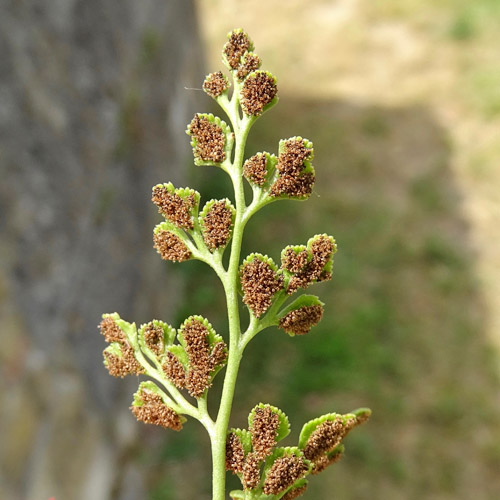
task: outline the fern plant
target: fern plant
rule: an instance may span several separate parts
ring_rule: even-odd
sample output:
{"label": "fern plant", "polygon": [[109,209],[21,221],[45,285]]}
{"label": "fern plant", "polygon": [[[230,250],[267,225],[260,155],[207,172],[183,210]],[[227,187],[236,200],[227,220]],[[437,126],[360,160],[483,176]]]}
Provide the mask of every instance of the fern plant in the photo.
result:
{"label": "fern plant", "polygon": [[[187,417],[197,419],[207,431],[211,441],[213,472],[213,500],[224,500],[226,471],[230,471],[240,478],[243,489],[230,492],[232,499],[290,500],[304,494],[308,483],[307,476],[317,474],[340,459],[344,450],[342,442],[347,433],[370,417],[370,409],[361,409],[345,414],[329,413],[303,425],[297,445],[285,447],[278,445],[290,432],[289,420],[283,412],[270,404],[260,403],[250,411],[247,429],[228,429],[236,381],[245,348],[258,333],[274,325],[291,336],[307,334],[322,318],[324,304],[315,295],[303,294],[292,300],[296,293],[316,283],[330,279],[336,246],[334,238],[325,234],[314,236],[305,244],[287,246],[282,252],[279,266],[267,255],[253,253],[241,261],[241,245],[245,226],[254,214],[268,204],[282,200],[305,200],[311,195],[315,179],[312,142],[299,136],[280,141],[277,154],[261,152],[245,160],[244,153],[248,133],[257,119],[277,103],[277,85],[274,75],[260,69],[261,60],[253,51],[253,43],[244,31],[237,29],[228,34],[228,40],[223,49],[223,61],[231,76],[233,89],[230,95],[230,80],[221,71],[208,75],[203,84],[204,91],[217,102],[229,119],[230,124],[211,114],[200,113],[195,115],[188,127],[196,166],[216,166],[228,173],[234,188],[234,199],[210,200],[200,209],[200,194],[191,188],[176,188],[170,183],[154,186],[152,198],[164,220],[154,228],[154,246],[162,259],[178,262],[197,259],[211,266],[222,283],[227,301],[228,334],[223,336],[216,333],[207,319],[196,315],[188,317],[178,329],[160,320],[154,320],[139,327],[122,319],[117,313],[103,315],[100,329],[109,345],[104,351],[104,363],[111,375],[121,377],[131,374],[148,376],[148,380],[140,383],[130,408],[138,420],[179,431]],[[207,395],[215,377],[225,366],[224,382],[217,416],[211,416],[207,408]],[[247,306],[249,314],[248,328],[242,332],[239,308],[240,299]],[[245,198],[244,184],[248,180],[253,194],[250,204]],[[228,264],[222,259],[227,246],[230,253]]]}

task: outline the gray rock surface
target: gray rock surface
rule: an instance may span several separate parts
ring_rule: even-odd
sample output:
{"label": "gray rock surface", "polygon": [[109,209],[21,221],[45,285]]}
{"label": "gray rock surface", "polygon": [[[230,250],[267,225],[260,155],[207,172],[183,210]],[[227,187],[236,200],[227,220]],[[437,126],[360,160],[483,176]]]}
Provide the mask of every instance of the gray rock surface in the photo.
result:
{"label": "gray rock surface", "polygon": [[2,328],[0,362],[0,499],[11,500],[146,498],[143,480],[127,458],[139,432],[127,410],[137,382],[111,379],[102,365],[103,340],[96,328],[102,313],[117,311],[125,318],[140,323],[156,317],[167,318],[180,296],[179,285],[152,249],[152,227],[159,220],[149,199],[152,185],[169,180],[182,184],[190,161],[189,142],[184,132],[201,93],[189,91],[184,87],[199,87],[203,74],[194,8],[190,0],[130,0],[5,0],[0,7],[0,310]]}

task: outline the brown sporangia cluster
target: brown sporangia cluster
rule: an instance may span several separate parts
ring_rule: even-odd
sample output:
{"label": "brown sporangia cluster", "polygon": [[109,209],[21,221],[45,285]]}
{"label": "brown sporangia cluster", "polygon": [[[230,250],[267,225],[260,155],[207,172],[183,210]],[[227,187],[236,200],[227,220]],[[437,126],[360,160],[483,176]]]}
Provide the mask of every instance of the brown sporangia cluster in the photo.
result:
{"label": "brown sporangia cluster", "polygon": [[236,432],[232,431],[228,434],[226,444],[226,469],[240,476],[242,483],[244,489],[248,490],[257,488],[261,481],[261,467],[265,460],[272,454],[273,450],[277,443],[277,439],[280,422],[280,417],[276,410],[267,405],[256,406],[251,414],[249,432],[251,443],[251,450],[246,454],[240,437]]}
{"label": "brown sporangia cluster", "polygon": [[162,367],[163,370],[168,379],[172,382],[179,388],[184,388],[186,383],[186,372],[183,365],[175,355],[170,352],[167,352],[166,359]]}
{"label": "brown sporangia cluster", "polygon": [[336,249],[331,239],[324,234],[315,238],[310,247],[307,257],[301,252],[295,255],[292,249],[287,249],[282,259],[282,268],[292,273],[286,291],[290,295],[300,288],[306,288],[311,284],[318,281],[323,281],[331,279],[331,274],[323,269],[332,257]]}
{"label": "brown sporangia cluster", "polygon": [[185,343],[185,349],[188,356],[188,369],[186,370],[182,364],[174,354],[168,353],[163,369],[167,377],[179,388],[186,388],[192,397],[199,398],[212,385],[211,374],[216,368],[224,363],[227,357],[227,350],[224,341],[218,341],[211,347],[209,341],[209,332],[206,326],[199,319],[192,319],[183,325],[182,332]]}
{"label": "brown sporangia cluster", "polygon": [[307,489],[307,484],[302,486],[301,487],[292,489],[286,493],[282,498],[281,496],[281,500],[293,500],[304,494]]}
{"label": "brown sporangia cluster", "polygon": [[146,423],[172,429],[179,432],[182,428],[182,422],[180,416],[171,408],[164,403],[160,395],[148,390],[143,389],[140,394],[140,398],[143,404],[139,406],[137,404],[130,407],[137,420]]}
{"label": "brown sporangia cluster", "polygon": [[106,316],[99,325],[99,329],[108,343],[118,343],[120,347],[121,356],[115,354],[105,349],[103,353],[105,358],[105,365],[111,376],[122,378],[131,374],[138,375],[144,373],[144,369],[137,361],[135,357],[133,348],[129,344],[120,328],[118,326],[113,318]]}
{"label": "brown sporangia cluster", "polygon": [[246,160],[243,166],[243,173],[246,179],[250,182],[262,187],[266,181],[267,171],[267,159],[265,154],[261,153],[257,153],[257,154]]}
{"label": "brown sporangia cluster", "polygon": [[305,168],[304,162],[312,157],[312,149],[305,146],[303,138],[293,138],[285,141],[283,151],[279,154],[276,168],[279,174],[278,177],[271,187],[270,193],[272,197],[287,196],[302,198],[311,195],[315,180],[315,176],[313,172],[302,172]]}
{"label": "brown sporangia cluster", "polygon": [[245,454],[244,449],[239,436],[236,433],[232,432],[228,434],[226,444],[226,454],[225,467],[227,471],[231,471],[235,474],[242,474],[245,461]]}
{"label": "brown sporangia cluster", "polygon": [[276,273],[268,262],[267,262],[256,257],[251,261],[244,263],[240,270],[240,279],[243,292],[243,301],[251,310],[254,316],[258,318],[264,314],[271,304],[273,296],[282,288],[283,280],[281,276]]}
{"label": "brown sporangia cluster", "polygon": [[221,127],[215,123],[213,123],[205,116],[196,113],[188,127],[190,135],[195,139],[194,154],[197,159],[208,162],[221,163],[226,159],[225,146],[225,134]]}
{"label": "brown sporangia cluster", "polygon": [[251,42],[247,34],[240,30],[234,30],[231,34],[229,40],[224,47],[224,53],[227,59],[229,65],[231,69],[236,70],[240,64],[241,57],[247,52],[251,49]]}
{"label": "brown sporangia cluster", "polygon": [[334,420],[328,420],[319,425],[310,436],[304,448],[304,456],[309,460],[315,462],[326,453],[332,450],[339,445],[352,426],[345,424],[342,417],[339,417]]}
{"label": "brown sporangia cluster", "polygon": [[304,269],[308,261],[308,253],[306,248],[297,252],[292,248],[287,248],[284,253],[282,257],[282,267],[292,273],[297,273]]}
{"label": "brown sporangia cluster", "polygon": [[282,175],[277,178],[271,187],[270,194],[274,197],[287,196],[301,198],[309,196],[312,192],[315,180],[315,177],[313,173],[309,172],[310,173],[305,173],[298,176]]}
{"label": "brown sporangia cluster", "polygon": [[261,462],[258,457],[255,453],[249,453],[246,457],[243,467],[242,476],[242,484],[245,490],[254,489],[259,485],[260,479],[260,470]]}
{"label": "brown sporangia cluster", "polygon": [[330,455],[326,455],[326,454],[319,458],[314,463],[313,471],[312,469],[311,474],[316,475],[324,471],[328,467],[338,462],[343,456],[343,452],[339,450],[339,451],[334,452]]}
{"label": "brown sporangia cluster", "polygon": [[255,54],[251,53],[246,53],[243,58],[242,63],[238,66],[237,70],[236,75],[239,81],[243,81],[247,76],[250,73],[258,69],[261,65],[261,61],[259,57]]}
{"label": "brown sporangia cluster", "polygon": [[121,346],[122,357],[118,356],[105,350],[104,355],[106,360],[105,364],[111,376],[123,378],[124,377],[131,374],[138,375],[144,373],[144,368],[139,364],[134,356],[134,351],[127,343]]}
{"label": "brown sporangia cluster", "polygon": [[203,90],[210,96],[215,99],[225,92],[229,87],[229,82],[227,78],[223,74],[220,70],[219,72],[212,73],[207,76],[203,83]]}
{"label": "brown sporangia cluster", "polygon": [[227,206],[226,202],[222,200],[214,203],[203,218],[202,224],[203,226],[203,238],[207,246],[210,250],[214,250],[218,248],[226,246],[231,236],[232,219],[233,217],[232,210]]}
{"label": "brown sporangia cluster", "polygon": [[253,450],[257,458],[262,461],[271,454],[272,450],[276,444],[276,437],[278,429],[280,423],[279,416],[268,407],[257,407],[255,410],[253,420],[250,429]]}
{"label": "brown sporangia cluster", "polygon": [[163,260],[168,260],[176,262],[182,262],[190,259],[191,253],[184,242],[176,235],[169,231],[164,230],[155,232],[153,237],[154,243],[154,247],[160,255]]}
{"label": "brown sporangia cluster", "polygon": [[[309,436],[303,448],[304,457],[312,463],[311,474],[318,474],[331,465],[336,463],[342,458],[344,451],[344,447],[341,442],[353,428],[365,422],[370,418],[371,412],[368,410],[357,410],[357,414],[337,415],[330,416],[319,424]],[[307,426],[314,422],[310,422]]]}
{"label": "brown sporangia cluster", "polygon": [[149,322],[148,324],[144,326],[144,340],[148,348],[157,356],[163,355],[164,350],[164,333],[163,329],[159,326],[154,324],[153,322]]}
{"label": "brown sporangia cluster", "polygon": [[116,323],[114,319],[109,316],[105,316],[98,326],[102,335],[104,336],[106,342],[110,343],[115,342],[122,343],[126,341],[123,332]]}
{"label": "brown sporangia cluster", "polygon": [[193,229],[193,223],[192,210],[195,206],[196,202],[195,196],[191,194],[185,197],[181,197],[176,193],[169,190],[167,186],[163,185],[158,185],[153,188],[152,202],[158,207],[160,213],[169,221],[178,227],[186,229]]}
{"label": "brown sporangia cluster", "polygon": [[265,106],[271,103],[271,102],[276,96],[278,91],[275,79],[270,75],[263,71],[256,71],[248,76],[243,85],[241,92],[241,106],[246,115],[257,116],[261,115]]}
{"label": "brown sporangia cluster", "polygon": [[327,420],[319,425],[314,431],[308,439],[303,451],[305,457],[313,463],[313,467],[312,474],[318,474],[324,470],[329,466],[339,461],[343,455],[343,449],[336,449],[348,433],[356,426],[362,423],[368,419],[370,415],[363,415],[359,418],[353,417],[345,421],[342,417],[338,417],[333,420]]}
{"label": "brown sporangia cluster", "polygon": [[279,327],[289,333],[297,335],[305,335],[316,325],[321,321],[323,314],[323,307],[320,305],[313,305],[309,306],[304,306],[290,312],[280,319],[279,323]]}
{"label": "brown sporangia cluster", "polygon": [[305,476],[308,470],[308,466],[302,457],[293,454],[289,454],[275,460],[269,471],[267,473],[263,488],[263,492],[267,495],[276,495],[292,486],[297,480]]}

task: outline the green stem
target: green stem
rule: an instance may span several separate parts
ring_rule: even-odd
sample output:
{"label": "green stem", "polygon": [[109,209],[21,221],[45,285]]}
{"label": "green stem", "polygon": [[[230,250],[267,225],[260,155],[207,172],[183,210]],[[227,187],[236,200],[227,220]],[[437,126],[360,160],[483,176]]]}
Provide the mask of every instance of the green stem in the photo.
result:
{"label": "green stem", "polygon": [[237,377],[242,355],[242,349],[240,344],[241,332],[238,302],[238,275],[242,240],[245,223],[244,216],[246,207],[242,175],[242,169],[245,145],[249,130],[254,120],[246,117],[241,119],[238,115],[238,95],[235,91],[232,103],[233,107],[228,114],[231,120],[235,136],[236,146],[234,159],[230,175],[233,183],[235,197],[236,211],[228,269],[223,281],[228,311],[229,335],[229,354],[220,405],[215,426],[215,433],[211,435],[213,470],[213,500],[225,500],[225,457],[226,439]]}

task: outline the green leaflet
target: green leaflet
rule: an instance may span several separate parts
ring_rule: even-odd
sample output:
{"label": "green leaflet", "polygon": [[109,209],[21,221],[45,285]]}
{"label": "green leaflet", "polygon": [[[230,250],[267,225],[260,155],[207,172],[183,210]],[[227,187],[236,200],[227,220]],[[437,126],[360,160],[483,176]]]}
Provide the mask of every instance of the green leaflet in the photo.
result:
{"label": "green leaflet", "polygon": [[210,347],[212,347],[218,342],[224,341],[222,337],[216,333],[214,329],[210,323],[207,319],[199,315],[192,315],[187,318],[182,324],[178,332],[177,337],[181,345],[185,348],[186,346],[185,340],[183,334],[185,327],[195,321],[199,322],[207,329],[208,335],[208,339]]}
{"label": "green leaflet", "polygon": [[304,448],[309,438],[319,425],[327,421],[334,421],[339,417],[343,419],[345,424],[346,419],[343,415],[335,413],[329,413],[314,419],[304,424],[300,433],[298,446],[302,449]]}
{"label": "green leaflet", "polygon": [[230,497],[234,500],[245,500],[245,495],[244,491],[240,490],[234,490],[229,493]]}
{"label": "green leaflet", "polygon": [[157,205],[161,200],[156,200],[154,196],[156,192],[160,191],[170,195],[176,196],[185,202],[192,206],[189,211],[192,218],[196,218],[199,210],[200,196],[199,192],[189,187],[181,188],[175,188],[171,182],[156,185],[152,187],[153,196],[153,201],[158,207],[160,211],[167,221],[172,222],[176,225],[175,221],[171,221],[165,213],[161,211],[161,206]]}
{"label": "green leaflet", "polygon": [[278,267],[272,258],[266,255],[265,255],[258,253],[250,253],[245,259],[242,263],[241,267],[242,267],[247,264],[252,262],[257,259],[263,262],[265,262],[276,272],[278,271]]}
{"label": "green leaflet", "polygon": [[[122,358],[123,355],[120,343],[116,342],[113,342],[107,346],[104,350],[105,353],[111,354],[120,358]],[[106,357],[105,356],[104,361],[106,367],[108,363]]]}
{"label": "green leaflet", "polygon": [[308,480],[304,479],[299,479],[288,489],[284,491],[284,492],[274,498],[281,498],[287,494],[288,492],[307,486],[308,482]]}
{"label": "green leaflet", "polygon": [[163,397],[162,392],[154,382],[150,381],[144,381],[139,384],[138,390],[134,393],[133,400],[133,406],[142,406],[144,403],[141,395],[142,391],[150,391]]}
{"label": "green leaflet", "polygon": [[324,306],[324,304],[317,296],[313,295],[303,294],[297,298],[286,307],[281,310],[277,315],[277,318],[281,318],[285,316],[290,312],[294,310],[300,309],[302,307],[307,307],[317,305]]}
{"label": "green leaflet", "polygon": [[103,318],[107,316],[112,318],[120,329],[124,334],[127,340],[131,346],[136,350],[138,345],[137,338],[137,330],[135,322],[134,323],[130,323],[120,318],[117,312],[112,314],[103,315]]}
{"label": "green leaflet", "polygon": [[148,346],[145,337],[145,331],[148,326],[159,329],[163,331],[163,336],[162,341],[163,345],[162,351],[158,357],[161,359],[167,347],[168,346],[172,345],[175,339],[176,332],[175,328],[160,320],[153,320],[146,324],[141,325],[138,331],[138,342],[140,347],[142,351],[146,353],[151,357],[157,356]]}
{"label": "green leaflet", "polygon": [[251,411],[248,418],[248,424],[250,429],[252,427],[256,409],[259,408],[263,409],[268,407],[274,414],[278,415],[279,421],[279,426],[277,430],[276,438],[276,442],[278,442],[285,438],[290,432],[290,427],[289,420],[285,413],[278,408],[271,405],[267,404],[260,403],[255,407]]}
{"label": "green leaflet", "polygon": [[303,449],[306,445],[309,438],[317,428],[323,423],[327,421],[334,421],[339,418],[341,419],[344,425],[349,421],[356,418],[356,426],[367,420],[371,414],[371,410],[365,408],[361,408],[347,414],[329,413],[312,420],[303,425],[299,438],[299,448]]}
{"label": "green leaflet", "polygon": [[211,125],[211,131],[213,135],[215,131],[223,138],[224,144],[223,146],[224,158],[210,158],[210,155],[205,156],[203,150],[206,145],[203,141],[203,136],[198,134],[193,123],[194,119],[188,126],[186,132],[191,138],[191,145],[193,149],[194,161],[195,165],[200,166],[217,166],[224,167],[225,171],[229,167],[231,154],[234,144],[234,135],[230,127],[226,122],[210,113],[196,113],[195,118],[202,121],[204,127]]}
{"label": "green leaflet", "polygon": [[[254,46],[253,42],[245,31],[241,28],[237,28],[227,33],[228,42],[223,46],[222,59],[225,66],[231,71],[235,71],[241,62],[241,59],[246,53],[254,50]],[[243,47],[243,49],[236,53],[233,51],[236,46],[235,41],[237,41],[239,47]]]}
{"label": "green leaflet", "polygon": [[252,445],[251,436],[250,432],[246,429],[233,428],[228,430],[228,434],[233,433],[239,437],[243,447],[245,454],[246,455],[252,451]]}
{"label": "green leaflet", "polygon": [[266,459],[264,470],[264,476],[269,470],[277,459],[282,457],[286,455],[294,455],[304,459],[305,463],[309,466],[308,474],[311,470],[310,460],[305,459],[302,451],[299,447],[295,446],[291,447],[278,447],[274,449],[272,454]]}
{"label": "green leaflet", "polygon": [[183,346],[178,344],[174,344],[174,345],[167,346],[166,351],[171,353],[177,357],[177,358],[181,363],[184,367],[186,369],[188,369],[189,365],[189,361],[188,356]]}
{"label": "green leaflet", "polygon": [[[236,211],[230,200],[226,198],[222,200],[212,199],[205,204],[199,216],[198,220],[202,231],[202,235],[206,246],[212,252],[219,252],[221,255],[231,239],[235,220]],[[224,207],[223,214],[217,212],[216,209],[222,205]],[[231,220],[225,221],[226,215],[228,215]]]}

